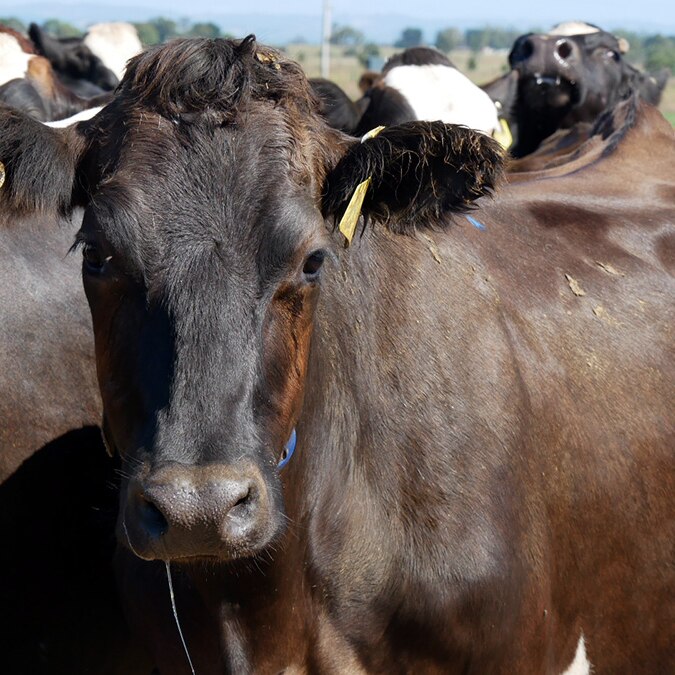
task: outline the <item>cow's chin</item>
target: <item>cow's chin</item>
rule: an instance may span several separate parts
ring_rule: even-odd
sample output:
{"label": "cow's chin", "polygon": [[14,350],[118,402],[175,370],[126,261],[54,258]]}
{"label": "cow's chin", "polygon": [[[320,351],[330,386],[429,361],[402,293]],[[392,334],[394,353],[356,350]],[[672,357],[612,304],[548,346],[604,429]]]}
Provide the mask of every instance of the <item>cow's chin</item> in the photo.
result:
{"label": "cow's chin", "polygon": [[519,95],[529,108],[537,110],[569,108],[579,102],[581,94],[578,84],[557,74],[550,75],[535,73],[521,78],[519,85]]}

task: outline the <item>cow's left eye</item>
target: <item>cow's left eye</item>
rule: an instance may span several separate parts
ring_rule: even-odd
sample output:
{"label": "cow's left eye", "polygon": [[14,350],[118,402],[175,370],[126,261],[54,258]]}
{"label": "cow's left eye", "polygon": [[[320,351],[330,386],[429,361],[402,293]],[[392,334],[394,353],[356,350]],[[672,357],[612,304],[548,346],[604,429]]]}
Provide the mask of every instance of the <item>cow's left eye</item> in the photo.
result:
{"label": "cow's left eye", "polygon": [[312,280],[316,279],[325,259],[325,253],[321,250],[317,250],[310,254],[305,261],[303,269],[303,273],[308,280]]}
{"label": "cow's left eye", "polygon": [[618,61],[620,57],[619,55],[616,51],[612,50],[608,50],[605,52],[605,56],[609,59],[611,59],[615,61]]}
{"label": "cow's left eye", "polygon": [[82,252],[84,267],[88,272],[96,274],[101,272],[106,262],[106,258],[104,258],[96,247],[90,244],[85,244],[83,247]]}

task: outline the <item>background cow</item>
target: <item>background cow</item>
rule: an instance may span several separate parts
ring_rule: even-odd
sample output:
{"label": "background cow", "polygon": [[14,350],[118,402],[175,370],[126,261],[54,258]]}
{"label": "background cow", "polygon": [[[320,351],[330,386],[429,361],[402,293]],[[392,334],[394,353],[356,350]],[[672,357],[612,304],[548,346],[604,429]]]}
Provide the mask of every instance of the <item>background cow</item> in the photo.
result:
{"label": "background cow", "polygon": [[109,95],[104,95],[85,98],[76,95],[57,78],[51,65],[46,58],[37,54],[33,44],[24,36],[10,28],[0,25],[0,102],[22,110],[36,119],[43,121],[59,120],[70,116],[88,108],[98,107],[109,100]]}
{"label": "background cow", "polygon": [[335,83],[324,78],[311,78],[309,81],[313,91],[319,101],[319,112],[333,128],[338,129],[346,133],[353,134],[363,113],[362,99],[357,103],[353,102],[344,91]]}
{"label": "background cow", "polygon": [[84,37],[56,38],[50,35],[33,22],[29,27],[29,35],[36,47],[37,51],[48,59],[61,80],[79,96],[91,96],[114,89],[122,78],[127,60],[142,50],[142,46],[136,30],[131,24],[119,22],[96,24],[90,27]]}
{"label": "background cow", "polygon": [[[502,157],[498,144],[484,134],[439,122],[417,122],[387,129],[361,144],[333,131],[318,117],[309,85],[298,66],[247,38],[241,41],[211,40],[177,41],[134,58],[114,101],[93,119],[65,131],[46,128],[5,110],[0,115],[0,154],[8,169],[0,204],[25,213],[37,186],[43,207],[88,206],[77,240],[82,248],[84,283],[93,318],[106,441],[124,462],[118,521],[121,581],[131,611],[163,674],[189,672],[161,573],[174,569],[177,607],[196,672],[563,672],[573,663],[583,672],[667,672],[673,663],[671,615],[673,510],[671,307],[673,231],[673,131],[658,113],[628,99],[592,134],[570,171],[531,176],[484,200],[500,180]],[[365,223],[349,249],[334,226],[363,182]],[[38,137],[45,151],[41,163],[29,164],[19,148]]]}
{"label": "background cow", "polygon": [[88,46],[79,37],[67,38],[57,38],[50,35],[36,24],[32,22],[29,27],[29,35],[39,54],[48,59],[61,82],[77,94],[85,97],[113,90],[119,82],[118,78]]}
{"label": "background cow", "polygon": [[380,74],[366,73],[359,84],[365,92],[362,98],[353,103],[336,84],[320,79],[310,80],[313,89],[320,101],[320,111],[332,127],[359,136],[380,125],[388,126],[416,120],[441,121],[465,125],[491,135],[499,131],[500,126],[495,105],[487,94],[474,84],[455,67],[446,56],[437,50],[425,47],[416,47],[405,50],[389,59]]}
{"label": "background cow", "polygon": [[579,122],[593,123],[601,112],[608,110],[635,91],[647,102],[657,106],[669,73],[665,70],[655,75],[643,74],[623,59],[622,55],[628,48],[626,41],[589,24],[573,22],[558,25],[546,34],[525,34],[517,39],[509,55],[511,73],[484,86],[487,92],[497,101],[514,128],[515,143],[511,150],[514,156],[521,157],[533,151],[547,137],[560,128],[569,128]]}

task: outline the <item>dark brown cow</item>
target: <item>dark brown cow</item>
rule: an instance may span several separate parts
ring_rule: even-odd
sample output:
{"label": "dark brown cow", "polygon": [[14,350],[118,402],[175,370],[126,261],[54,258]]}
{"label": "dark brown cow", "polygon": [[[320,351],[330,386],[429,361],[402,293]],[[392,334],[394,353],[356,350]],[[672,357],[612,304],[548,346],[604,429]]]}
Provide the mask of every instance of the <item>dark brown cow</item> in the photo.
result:
{"label": "dark brown cow", "polygon": [[[92,120],[67,131],[48,129],[4,110],[0,116],[0,156],[7,166],[7,184],[0,194],[5,208],[30,209],[37,190],[44,208],[87,204],[81,233],[84,285],[91,306],[108,446],[122,456],[124,473],[119,507],[120,577],[129,609],[164,675],[190,672],[171,613],[162,560],[171,563],[184,636],[197,673],[589,673],[666,673],[673,667],[673,453],[672,275],[675,179],[671,170],[675,144],[672,129],[656,112],[626,101],[590,144],[590,160],[571,171],[544,170],[502,190],[494,201],[482,198],[500,177],[500,152],[495,141],[465,128],[420,122],[394,127],[361,144],[330,129],[322,122],[301,69],[248,39],[177,41],[134,58],[114,102]],[[366,180],[365,217],[350,249],[334,226],[358,185]],[[25,165],[19,148],[38,135],[46,157],[39,167]]]}
{"label": "dark brown cow", "polygon": [[[115,464],[106,456],[100,436],[101,405],[95,375],[94,349],[89,311],[81,285],[78,260],[67,254],[78,225],[50,215],[19,219],[0,209],[0,580],[0,632],[1,637],[0,672],[15,675],[72,675],[79,672],[94,675],[147,675],[152,665],[132,640],[119,602],[112,565],[117,497]],[[44,156],[38,144],[21,144],[26,160],[37,166]]]}

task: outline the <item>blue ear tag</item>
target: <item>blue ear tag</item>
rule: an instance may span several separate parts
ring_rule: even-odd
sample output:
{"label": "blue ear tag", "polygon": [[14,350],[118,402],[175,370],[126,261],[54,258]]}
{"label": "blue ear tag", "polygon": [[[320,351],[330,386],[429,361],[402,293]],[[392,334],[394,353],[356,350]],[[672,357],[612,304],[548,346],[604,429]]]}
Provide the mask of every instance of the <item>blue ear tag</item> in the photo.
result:
{"label": "blue ear tag", "polygon": [[486,226],[484,224],[472,217],[467,215],[466,217],[469,222],[475,227],[480,230],[486,230]]}
{"label": "blue ear tag", "polygon": [[295,427],[291,433],[289,440],[287,442],[278,465],[278,468],[281,469],[288,463],[292,456],[295,450],[297,437]]}

